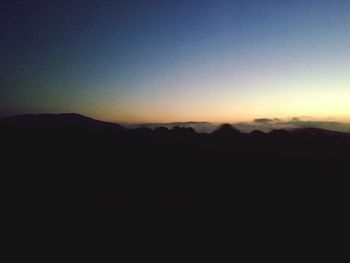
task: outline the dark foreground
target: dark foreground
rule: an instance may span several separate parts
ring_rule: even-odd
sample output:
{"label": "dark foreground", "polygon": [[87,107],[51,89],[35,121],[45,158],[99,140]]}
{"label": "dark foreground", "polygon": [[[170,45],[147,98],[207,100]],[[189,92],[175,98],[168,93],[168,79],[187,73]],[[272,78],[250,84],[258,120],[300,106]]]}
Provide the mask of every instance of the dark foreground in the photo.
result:
{"label": "dark foreground", "polygon": [[[25,217],[28,221],[34,214],[46,219],[50,217],[68,221],[78,215],[77,225],[81,225],[88,219],[93,220],[102,229],[107,226],[118,226],[115,220],[122,218],[128,222],[147,222],[149,213],[157,213],[161,222],[168,215],[174,220],[187,221],[194,213],[202,219],[222,215],[225,219],[229,215],[256,229],[267,222],[280,225],[286,219],[297,222],[315,212],[321,217],[334,216],[342,220],[347,212],[349,193],[350,135],[313,129],[303,129],[292,131],[277,130],[266,134],[256,131],[250,134],[243,134],[226,124],[211,134],[199,134],[190,128],[158,129],[154,130],[144,129],[127,130],[118,125],[98,122],[75,115],[52,120],[53,116],[40,117],[26,116],[19,119],[2,120],[0,124],[1,144],[1,162],[5,201],[14,214],[22,214],[16,220]],[[90,222],[89,232],[94,224]],[[310,221],[311,226],[317,221]]]}

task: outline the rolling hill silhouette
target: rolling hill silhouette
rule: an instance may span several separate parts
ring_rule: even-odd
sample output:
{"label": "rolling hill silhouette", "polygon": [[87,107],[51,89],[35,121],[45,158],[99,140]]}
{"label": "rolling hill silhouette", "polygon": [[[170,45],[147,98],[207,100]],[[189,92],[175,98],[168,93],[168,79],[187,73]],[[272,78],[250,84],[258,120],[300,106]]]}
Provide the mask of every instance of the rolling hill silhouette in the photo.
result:
{"label": "rolling hill silhouette", "polygon": [[0,138],[2,138],[2,170],[6,171],[4,178],[10,181],[6,185],[15,206],[22,205],[41,211],[48,209],[62,209],[72,211],[84,210],[114,218],[120,215],[118,211],[132,207],[146,211],[154,209],[205,209],[209,207],[241,207],[242,211],[247,207],[263,207],[267,204],[276,211],[292,202],[304,208],[304,203],[312,196],[322,199],[325,193],[334,197],[346,199],[347,190],[336,188],[331,183],[332,179],[348,176],[350,168],[350,137],[348,133],[334,132],[320,129],[310,128],[287,130],[276,130],[266,133],[258,131],[243,133],[229,124],[224,124],[212,133],[197,133],[194,129],[181,127],[152,129],[146,128],[125,129],[121,125],[96,120],[76,114],[42,114],[38,115],[22,115],[0,119]]}
{"label": "rolling hill silhouette", "polygon": [[42,128],[49,129],[75,128],[86,129],[111,129],[120,130],[124,129],[121,125],[113,123],[96,120],[85,116],[73,113],[62,113],[60,114],[30,114],[18,115],[10,117],[5,118],[0,120],[0,124],[2,127],[15,128],[24,129],[22,128],[31,129],[38,129]]}
{"label": "rolling hill silhouette", "polygon": [[350,133],[336,131],[332,131],[324,129],[316,128],[296,128],[288,130],[292,133],[300,135],[309,136],[323,136],[346,137],[350,137]]}
{"label": "rolling hill silhouette", "polygon": [[[25,114],[12,116],[0,119],[0,128],[27,129],[91,129],[110,129],[122,131],[126,129],[120,124],[103,121],[98,120],[74,113],[61,113],[57,114]],[[225,134],[227,135],[241,133],[235,127],[229,124],[224,124],[214,129],[213,125],[207,122],[175,122],[173,123],[168,123],[164,124],[160,123],[155,123],[135,125],[129,125],[129,130],[138,130],[138,131],[155,129],[160,128],[165,128],[168,130],[177,130],[193,128],[194,125],[200,125],[207,126],[200,131],[203,132],[210,133],[212,129],[214,134]],[[310,127],[311,128],[297,128],[272,130],[266,134],[274,134],[284,132],[297,135],[326,136],[336,136],[349,137],[350,133],[342,132]],[[257,129],[252,134],[259,132]],[[210,129],[207,125],[211,125]]]}

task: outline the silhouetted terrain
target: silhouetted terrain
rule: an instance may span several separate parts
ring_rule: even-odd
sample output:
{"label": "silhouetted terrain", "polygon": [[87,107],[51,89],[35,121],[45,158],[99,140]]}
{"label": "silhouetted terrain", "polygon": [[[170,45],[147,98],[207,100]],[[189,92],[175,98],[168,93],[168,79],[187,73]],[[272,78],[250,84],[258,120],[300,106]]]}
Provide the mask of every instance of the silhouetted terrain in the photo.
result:
{"label": "silhouetted terrain", "polygon": [[[229,123],[238,129],[242,132],[249,133],[255,130],[259,130],[267,133],[275,129],[289,129],[287,130],[297,129],[314,128],[319,129],[339,132],[346,133],[350,133],[350,123],[345,122],[327,121],[322,121],[310,120],[306,118],[300,118],[295,117],[288,119],[281,119],[275,118],[271,119],[267,118],[259,118],[249,122],[243,122]],[[132,124],[125,124],[125,128],[139,128],[141,127],[154,129],[158,127],[165,127],[171,129],[177,126],[187,128],[193,128],[196,132],[201,133],[210,133],[217,129],[221,125],[220,123],[202,122],[195,122],[184,122],[162,123],[154,123]],[[312,119],[311,117],[308,118]]]}
{"label": "silhouetted terrain", "polygon": [[164,127],[170,129],[175,128],[173,127],[192,128],[197,132],[202,133],[210,133],[214,130],[217,129],[217,124],[215,124],[208,122],[197,122],[191,121],[189,122],[182,122],[162,123],[154,123],[134,124],[127,124],[126,127],[127,128],[133,129],[138,128],[147,128],[154,129],[160,127]]}
{"label": "silhouetted terrain", "polygon": [[349,176],[350,144],[350,134],[317,129],[274,130],[268,133],[257,131],[242,133],[230,125],[223,125],[211,134],[198,134],[191,128],[157,128],[153,130],[147,128],[125,129],[120,125],[97,121],[89,118],[74,114],[48,115],[27,115],[5,118],[0,121],[2,173],[11,206],[14,210],[23,209],[28,212],[64,211],[70,213],[85,213],[113,218],[125,210],[142,211],[205,211],[210,208],[225,210],[250,217],[261,216],[266,213],[282,214],[290,212],[297,208],[306,211],[341,206],[349,200],[349,186],[346,180]]}
{"label": "silhouetted terrain", "polygon": [[112,129],[119,130],[124,129],[122,126],[114,123],[105,122],[92,119],[78,114],[70,113],[63,113],[61,114],[38,114],[34,115],[30,114],[20,115],[9,117],[2,119],[0,123],[1,127],[7,128],[28,129],[88,129]]}

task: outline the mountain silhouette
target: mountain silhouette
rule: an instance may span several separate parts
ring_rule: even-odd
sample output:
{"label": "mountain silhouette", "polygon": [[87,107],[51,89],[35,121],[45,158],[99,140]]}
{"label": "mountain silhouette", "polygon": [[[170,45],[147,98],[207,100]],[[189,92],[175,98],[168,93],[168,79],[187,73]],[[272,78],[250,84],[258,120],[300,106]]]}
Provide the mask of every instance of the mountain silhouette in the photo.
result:
{"label": "mountain silhouette", "polygon": [[[197,133],[198,131],[191,126],[197,125],[212,125],[210,129],[206,127],[206,128],[198,132],[210,133],[217,136],[237,136],[244,133],[230,124],[223,124],[216,129],[213,129],[214,125],[207,122],[182,122],[135,125],[127,125],[126,128],[120,124],[98,120],[82,115],[74,113],[67,113],[49,114],[26,114],[7,117],[0,119],[0,128],[25,129],[73,129],[102,130],[107,129],[117,131],[128,131],[134,134],[141,134],[142,133],[149,134],[153,131],[174,134],[181,131],[183,133],[187,132],[189,134]],[[310,128],[275,129],[267,133],[271,136],[277,136],[277,137],[290,135],[309,136],[325,136],[346,137],[350,137],[350,133],[310,127]],[[250,134],[256,136],[258,135],[263,136],[265,133],[259,130],[253,130]]]}
{"label": "mountain silhouette", "polygon": [[229,124],[222,124],[220,127],[213,132],[213,135],[220,136],[225,136],[223,137],[229,136],[233,136],[241,134],[241,132],[237,129],[231,125]]}
{"label": "mountain silhouette", "polygon": [[350,133],[341,132],[337,131],[332,131],[324,129],[316,128],[297,128],[295,129],[290,129],[289,131],[294,134],[305,136],[337,136],[350,137]]}
{"label": "mountain silhouette", "polygon": [[55,129],[64,128],[87,129],[103,129],[124,130],[124,127],[118,124],[97,120],[81,115],[73,113],[62,113],[58,114],[30,114],[18,115],[10,117],[5,118],[0,120],[0,126],[10,128],[31,129]]}
{"label": "mountain silhouette", "polygon": [[158,127],[165,127],[169,129],[176,127],[191,128],[195,129],[197,132],[204,133],[210,133],[217,128],[217,125],[209,122],[201,122],[190,121],[186,122],[181,122],[161,123],[150,123],[132,124],[128,124],[124,127],[133,129],[134,128],[147,128],[154,129]]}
{"label": "mountain silhouette", "polygon": [[308,211],[317,204],[323,209],[327,199],[332,206],[342,200],[348,200],[341,195],[348,194],[348,184],[340,183],[346,190],[331,185],[332,178],[339,180],[350,173],[350,136],[346,133],[338,133],[320,129],[307,128],[290,130],[277,130],[267,133],[256,131],[246,134],[226,123],[212,133],[200,133],[189,127],[166,127],[154,129],[143,128],[125,129],[121,125],[96,120],[77,114],[42,114],[34,115],[26,114],[0,119],[0,132],[2,156],[2,170],[6,183],[8,202],[10,206],[19,211],[24,210],[24,215],[35,212],[39,215],[45,215],[51,210],[56,217],[59,213],[71,219],[71,214],[94,215],[102,219],[101,226],[107,225],[105,219],[110,220],[112,226],[122,215],[128,215],[131,210],[141,212],[134,218],[143,218],[144,213],[150,211],[171,211],[172,215],[182,211],[205,211],[218,208],[251,218],[258,218],[266,212],[277,218],[288,208],[287,215],[293,214],[296,208]]}

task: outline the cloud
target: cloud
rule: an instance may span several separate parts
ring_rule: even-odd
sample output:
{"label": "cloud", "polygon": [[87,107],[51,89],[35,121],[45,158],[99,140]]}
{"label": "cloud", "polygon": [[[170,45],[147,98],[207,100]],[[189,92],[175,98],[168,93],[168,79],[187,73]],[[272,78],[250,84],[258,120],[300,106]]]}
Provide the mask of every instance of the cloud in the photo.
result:
{"label": "cloud", "polygon": [[[316,128],[328,130],[333,131],[346,132],[350,133],[350,123],[330,121],[329,120],[321,121],[309,120],[313,117],[306,117],[293,117],[287,120],[283,120],[276,118],[257,118],[250,122],[231,123],[234,127],[240,130],[240,131],[248,133],[254,130],[259,130],[264,132],[268,132],[275,129],[285,129],[308,128]],[[176,126],[183,127],[190,127],[194,129],[200,133],[210,133],[217,129],[219,125],[215,123],[201,122],[178,122],[174,123],[154,123],[134,125],[130,125],[125,127],[132,128],[145,127],[153,129],[162,126],[170,129]]]}
{"label": "cloud", "polygon": [[258,118],[253,120],[255,121],[253,122],[260,123],[270,123],[274,121],[273,119],[265,118]]}
{"label": "cloud", "polygon": [[346,132],[350,133],[350,123],[330,121],[321,121],[309,120],[313,118],[308,116],[309,121],[304,117],[293,117],[289,120],[285,120],[285,121],[275,118],[274,119],[264,118],[255,119],[251,122],[243,122],[232,124],[236,127],[244,132],[250,132],[254,130],[260,130],[266,132],[268,132],[274,129],[286,129],[309,128],[315,128],[341,132]]}
{"label": "cloud", "polygon": [[198,132],[201,133],[210,133],[218,128],[218,124],[215,124],[207,122],[196,122],[190,121],[192,122],[183,122],[163,123],[150,123],[131,125],[126,125],[127,128],[147,128],[154,129],[158,127],[164,127],[170,129],[174,128],[175,127],[192,128]]}
{"label": "cloud", "polygon": [[316,128],[328,130],[333,131],[346,132],[350,132],[350,123],[346,123],[330,121],[300,121],[292,120],[292,121],[281,123],[283,124],[287,124],[293,126],[293,128]]}

